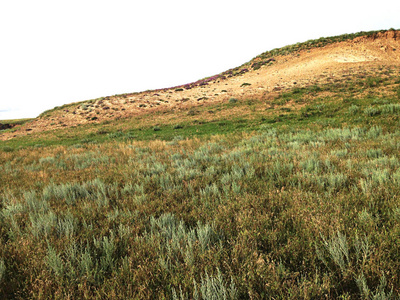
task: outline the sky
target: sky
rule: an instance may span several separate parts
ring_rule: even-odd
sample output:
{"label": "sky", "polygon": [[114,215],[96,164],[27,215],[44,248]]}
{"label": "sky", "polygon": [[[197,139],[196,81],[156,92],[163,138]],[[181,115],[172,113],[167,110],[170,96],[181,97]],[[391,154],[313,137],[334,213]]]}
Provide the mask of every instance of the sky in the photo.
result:
{"label": "sky", "polygon": [[306,40],[349,33],[393,28],[400,29],[400,0],[369,1],[365,0],[308,1],[210,0],[196,1],[166,0],[67,0],[1,0],[0,5],[0,120],[35,117],[45,110],[64,104],[118,94],[175,86],[195,81],[241,65],[265,51]]}

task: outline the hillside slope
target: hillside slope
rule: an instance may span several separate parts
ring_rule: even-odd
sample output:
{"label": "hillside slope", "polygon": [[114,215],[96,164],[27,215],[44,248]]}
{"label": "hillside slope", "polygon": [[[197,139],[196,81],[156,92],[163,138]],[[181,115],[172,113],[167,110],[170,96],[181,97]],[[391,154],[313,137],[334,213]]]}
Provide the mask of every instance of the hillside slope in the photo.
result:
{"label": "hillside slope", "polygon": [[[400,32],[393,30],[381,32],[377,32],[338,42],[327,44],[322,47],[312,47],[313,42],[308,42],[311,46],[301,50],[296,50],[296,45],[285,47],[296,51],[276,51],[277,55],[267,59],[261,55],[243,66],[197,82],[177,87],[137,93],[111,96],[63,106],[44,113],[39,117],[30,122],[18,127],[16,131],[0,133],[0,140],[6,140],[38,132],[67,127],[74,127],[80,124],[99,123],[109,120],[132,117],[162,110],[180,110],[195,106],[226,101],[231,98],[271,100],[282,92],[295,87],[301,87],[332,82],[346,81],[349,76],[357,75],[361,77],[373,76],[383,68],[398,68],[400,64]],[[279,53],[289,53],[283,55]]]}
{"label": "hillside slope", "polygon": [[3,138],[10,138],[0,144],[0,299],[367,299],[400,299],[399,238],[400,234],[400,75],[397,32],[376,33],[317,40],[269,51],[241,66],[213,77],[179,87],[142,93],[116,96],[70,104],[45,112],[35,120],[14,120],[15,128],[3,130]]}

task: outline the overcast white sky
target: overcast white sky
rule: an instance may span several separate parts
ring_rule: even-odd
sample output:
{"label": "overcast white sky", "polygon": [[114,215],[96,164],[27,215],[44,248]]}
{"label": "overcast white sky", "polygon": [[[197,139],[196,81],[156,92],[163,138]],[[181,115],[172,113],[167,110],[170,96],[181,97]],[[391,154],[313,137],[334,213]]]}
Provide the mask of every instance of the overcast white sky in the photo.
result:
{"label": "overcast white sky", "polygon": [[174,86],[198,80],[240,65],[265,51],[306,40],[354,32],[394,28],[400,29],[400,0],[371,1],[367,0],[306,1],[214,0],[193,1],[187,0],[148,0],[144,1],[104,0],[0,0],[0,119],[34,117],[46,110],[63,104],[117,94]]}

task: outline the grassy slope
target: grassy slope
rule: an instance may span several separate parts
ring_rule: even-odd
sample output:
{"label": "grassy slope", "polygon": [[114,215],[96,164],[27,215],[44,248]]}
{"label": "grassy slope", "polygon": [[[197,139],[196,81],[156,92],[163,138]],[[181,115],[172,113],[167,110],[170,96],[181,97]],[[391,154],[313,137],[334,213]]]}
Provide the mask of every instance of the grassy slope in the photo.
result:
{"label": "grassy slope", "polygon": [[357,78],[323,86],[296,89],[281,95],[271,102],[248,100],[201,107],[178,114],[174,112],[105,124],[91,125],[3,142],[0,155],[0,293],[8,298],[152,298],[159,299],[182,295],[190,298],[208,293],[218,296],[217,287],[234,298],[249,299],[273,298],[278,299],[321,298],[338,299],[372,298],[375,293],[387,298],[391,291],[398,295],[400,291],[398,248],[400,209],[398,198],[400,187],[399,123],[400,119],[400,82],[398,70],[384,70],[373,78]]}

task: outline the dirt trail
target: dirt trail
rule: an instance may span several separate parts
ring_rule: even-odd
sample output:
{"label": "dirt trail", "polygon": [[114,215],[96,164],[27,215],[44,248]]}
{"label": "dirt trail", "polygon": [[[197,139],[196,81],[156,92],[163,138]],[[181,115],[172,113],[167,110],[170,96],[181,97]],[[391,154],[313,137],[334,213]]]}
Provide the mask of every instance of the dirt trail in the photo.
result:
{"label": "dirt trail", "polygon": [[400,68],[400,31],[388,31],[370,36],[361,37],[346,41],[328,45],[324,47],[301,51],[290,55],[274,57],[276,61],[271,65],[266,65],[257,70],[252,70],[240,76],[217,80],[207,85],[195,87],[191,89],[177,90],[173,88],[139,93],[129,95],[108,97],[94,101],[86,105],[79,104],[51,113],[47,116],[39,118],[21,126],[14,132],[8,132],[0,133],[0,140],[5,140],[32,133],[77,125],[121,118],[132,117],[158,110],[173,109],[178,110],[206,103],[226,101],[230,98],[255,98],[272,99],[278,93],[294,87],[302,87],[310,85],[327,83],[333,81],[346,80],[346,77],[361,74],[373,75],[379,68]]}

